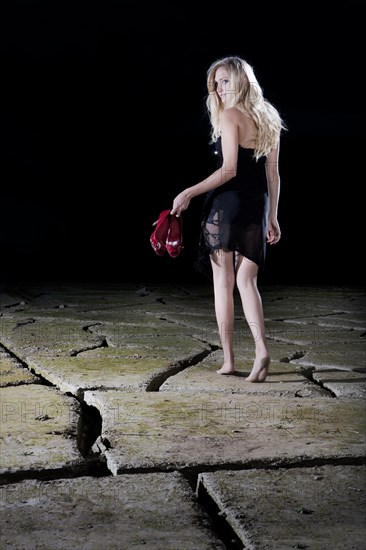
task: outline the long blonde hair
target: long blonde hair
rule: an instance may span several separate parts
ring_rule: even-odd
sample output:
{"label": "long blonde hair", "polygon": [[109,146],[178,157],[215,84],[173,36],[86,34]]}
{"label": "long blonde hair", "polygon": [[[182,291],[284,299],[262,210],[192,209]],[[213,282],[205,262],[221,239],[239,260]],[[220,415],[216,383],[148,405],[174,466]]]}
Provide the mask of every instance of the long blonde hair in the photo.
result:
{"label": "long blonde hair", "polygon": [[277,146],[279,142],[281,131],[287,129],[277,109],[263,96],[263,92],[256,78],[252,67],[244,60],[236,56],[228,56],[220,59],[211,64],[207,72],[207,86],[208,94],[206,100],[206,105],[211,124],[211,143],[215,143],[220,135],[220,115],[224,109],[224,105],[216,91],[215,75],[218,68],[223,67],[227,70],[230,77],[230,90],[229,99],[225,104],[225,108],[235,107],[254,121],[257,129],[257,137],[254,155],[257,160],[262,156],[267,156],[273,147]]}

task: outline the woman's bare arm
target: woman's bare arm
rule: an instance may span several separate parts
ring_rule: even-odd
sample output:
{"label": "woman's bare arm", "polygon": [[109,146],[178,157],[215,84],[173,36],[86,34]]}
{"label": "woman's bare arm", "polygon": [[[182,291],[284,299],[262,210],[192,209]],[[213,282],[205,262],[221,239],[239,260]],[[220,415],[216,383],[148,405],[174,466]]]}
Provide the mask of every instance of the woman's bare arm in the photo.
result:
{"label": "woman's bare arm", "polygon": [[274,244],[278,242],[281,236],[279,224],[277,219],[280,190],[280,184],[279,165],[278,161],[279,157],[279,145],[269,153],[266,162],[266,173],[268,190],[269,200],[268,229],[267,230],[267,242],[270,244]]}

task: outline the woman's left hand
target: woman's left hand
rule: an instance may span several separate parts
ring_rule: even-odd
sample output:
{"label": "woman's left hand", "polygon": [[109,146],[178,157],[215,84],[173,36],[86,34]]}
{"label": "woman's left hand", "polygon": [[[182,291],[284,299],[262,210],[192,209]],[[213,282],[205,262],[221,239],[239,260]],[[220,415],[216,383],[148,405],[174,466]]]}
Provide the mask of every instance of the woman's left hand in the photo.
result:
{"label": "woman's left hand", "polygon": [[185,190],[176,196],[173,202],[173,206],[171,211],[171,215],[173,215],[180,216],[182,212],[188,208],[191,199],[188,197],[187,190]]}
{"label": "woman's left hand", "polygon": [[268,222],[267,233],[267,243],[272,245],[273,244],[277,244],[281,237],[281,233],[279,225],[277,219],[273,220],[269,220]]}

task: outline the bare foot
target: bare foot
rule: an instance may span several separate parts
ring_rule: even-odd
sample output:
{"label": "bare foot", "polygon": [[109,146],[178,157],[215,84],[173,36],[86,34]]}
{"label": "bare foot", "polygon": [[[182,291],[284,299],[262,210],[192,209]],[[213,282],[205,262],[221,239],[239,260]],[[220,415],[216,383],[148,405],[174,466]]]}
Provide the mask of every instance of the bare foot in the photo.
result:
{"label": "bare foot", "polygon": [[219,374],[228,375],[236,373],[236,371],[234,367],[232,366],[228,366],[224,364],[220,369],[216,371]]}
{"label": "bare foot", "polygon": [[255,359],[252,370],[249,376],[245,378],[246,381],[251,382],[264,382],[268,373],[268,369],[270,362],[270,358],[268,355],[267,357],[257,358]]}

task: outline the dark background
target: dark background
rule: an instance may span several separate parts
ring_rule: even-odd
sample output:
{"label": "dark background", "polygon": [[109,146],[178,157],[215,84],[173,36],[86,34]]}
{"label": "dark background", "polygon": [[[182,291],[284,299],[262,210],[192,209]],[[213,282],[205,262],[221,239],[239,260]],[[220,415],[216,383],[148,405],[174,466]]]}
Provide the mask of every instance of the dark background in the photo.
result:
{"label": "dark background", "polygon": [[177,259],[156,256],[148,240],[161,210],[171,207],[174,196],[185,187],[196,183],[211,173],[214,159],[209,141],[209,122],[205,112],[206,72],[213,60],[228,55],[240,55],[252,65],[266,97],[279,109],[289,129],[282,137],[280,157],[281,191],[279,218],[283,236],[278,246],[268,248],[266,268],[260,279],[265,284],[364,284],[363,262],[365,115],[364,109],[363,56],[365,5],[363,1],[223,2],[124,1],[120,0],[59,1],[11,0],[0,4],[0,37],[2,97],[0,108],[1,163],[0,252],[0,281],[8,283],[21,281],[134,282],[196,282],[207,280],[193,269],[198,236],[200,211],[203,197],[196,197],[183,217],[185,249]]}

